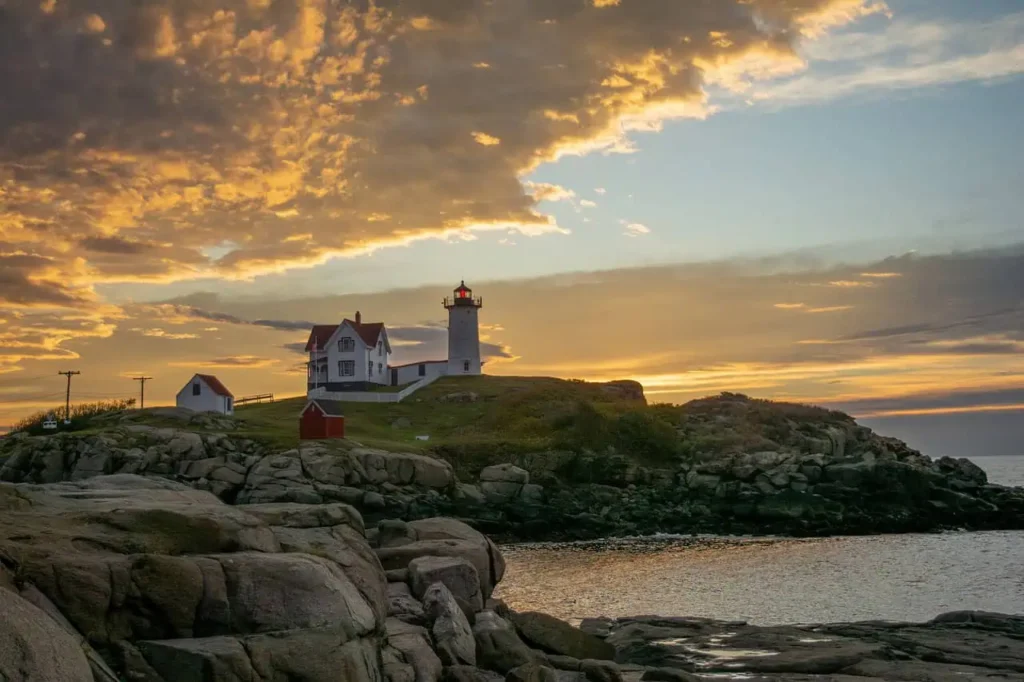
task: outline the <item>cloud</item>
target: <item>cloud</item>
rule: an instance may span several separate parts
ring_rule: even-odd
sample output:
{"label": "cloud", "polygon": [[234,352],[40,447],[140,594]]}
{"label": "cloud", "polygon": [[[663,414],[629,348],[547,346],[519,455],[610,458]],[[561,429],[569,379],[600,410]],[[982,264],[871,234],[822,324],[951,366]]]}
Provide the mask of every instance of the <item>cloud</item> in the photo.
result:
{"label": "cloud", "polygon": [[635,222],[621,221],[620,222],[625,228],[624,235],[632,237],[636,237],[648,234],[651,232],[650,228],[643,224]]}
{"label": "cloud", "polygon": [[607,190],[604,188],[599,187],[594,189],[595,193],[599,194],[600,195],[605,195]]}
{"label": "cloud", "polygon": [[773,307],[784,310],[798,310],[807,308],[805,303],[775,303]]}
{"label": "cloud", "polygon": [[874,282],[869,281],[847,280],[836,280],[828,283],[828,286],[836,288],[873,288],[878,285]]}
{"label": "cloud", "polygon": [[316,323],[300,320],[277,320],[265,319],[247,320],[230,314],[207,310],[193,306],[173,303],[165,303],[148,307],[162,316],[168,317],[172,320],[183,320],[192,319],[212,321],[230,324],[255,326],[282,331],[309,331]]}
{"label": "cloud", "polygon": [[854,306],[846,305],[839,305],[837,306],[826,306],[809,308],[805,311],[810,314],[818,314],[840,312],[846,311],[852,309]]}
{"label": "cloud", "polygon": [[209,359],[183,360],[167,363],[172,367],[192,368],[196,367],[203,368],[262,368],[271,366],[277,363],[278,359],[246,355],[227,356]]}
{"label": "cloud", "polygon": [[191,339],[196,339],[200,337],[197,334],[187,333],[172,333],[159,328],[151,328],[147,329],[137,328],[133,328],[132,331],[148,337],[172,339],[176,340]]}
{"label": "cloud", "polygon": [[1024,13],[1017,12],[989,21],[917,21],[897,19],[880,32],[842,31],[806,45],[802,53],[817,65],[813,71],[775,82],[755,85],[743,94],[749,101],[774,106],[805,104],[864,94],[931,87],[967,82],[987,82],[1024,73]]}
{"label": "cloud", "polygon": [[499,230],[538,236],[563,231],[520,181],[532,168],[563,155],[624,148],[624,129],[655,129],[664,118],[708,114],[706,85],[723,73],[756,79],[804,67],[796,52],[800,36],[877,11],[877,3],[855,0],[727,0],[698,6],[673,0],[613,3],[459,0],[359,3],[320,0],[129,3],[106,0],[74,3],[7,0],[0,51],[0,141],[0,243],[5,244],[0,299],[20,304],[82,302],[98,283],[249,277],[432,238],[447,239],[464,231]]}
{"label": "cloud", "polygon": [[586,208],[593,208],[597,206],[596,202],[586,199],[582,199],[584,200],[580,200],[579,205]]}

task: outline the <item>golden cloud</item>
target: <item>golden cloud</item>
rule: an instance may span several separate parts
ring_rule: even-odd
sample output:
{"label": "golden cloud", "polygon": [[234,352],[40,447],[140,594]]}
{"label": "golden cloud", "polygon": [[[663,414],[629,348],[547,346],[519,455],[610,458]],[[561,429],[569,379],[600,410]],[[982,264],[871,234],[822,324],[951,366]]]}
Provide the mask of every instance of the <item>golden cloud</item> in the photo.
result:
{"label": "golden cloud", "polygon": [[[17,28],[0,47],[0,88],[15,105],[0,111],[0,243],[0,258],[18,258],[16,281],[0,281],[0,303],[15,304],[59,298],[85,300],[95,282],[165,281],[212,276],[240,277],[321,263],[332,257],[494,226],[536,235],[559,231],[519,180],[525,172],[560,155],[623,144],[620,121],[645,128],[664,118],[708,111],[703,83],[717,79],[759,79],[799,67],[794,43],[800,33],[846,23],[881,7],[866,0],[724,0],[705,7],[669,0],[556,4],[543,0],[446,0],[355,4],[308,0],[274,4],[241,0],[132,5],[106,0],[82,4],[11,0],[5,4],[6,21]],[[209,250],[226,241],[236,245],[228,254]]]}

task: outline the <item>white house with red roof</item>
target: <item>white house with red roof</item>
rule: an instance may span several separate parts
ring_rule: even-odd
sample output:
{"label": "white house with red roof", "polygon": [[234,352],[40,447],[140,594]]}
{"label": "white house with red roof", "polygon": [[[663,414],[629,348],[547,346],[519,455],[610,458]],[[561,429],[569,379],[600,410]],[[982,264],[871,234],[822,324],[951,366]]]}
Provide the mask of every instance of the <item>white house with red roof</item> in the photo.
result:
{"label": "white house with red roof", "polygon": [[234,411],[234,396],[216,376],[203,374],[195,374],[176,395],[176,406],[200,412],[214,412],[231,415]]}
{"label": "white house with red roof", "polygon": [[[364,323],[358,311],[354,320],[346,319],[339,325],[317,325],[312,328],[305,349],[309,356],[307,396],[340,400],[376,400],[382,402],[396,401],[441,376],[464,375],[481,375],[481,365],[478,314],[483,302],[462,282],[442,304],[448,312],[448,355],[446,359],[426,360],[395,366],[390,364],[391,348],[384,323]],[[380,385],[409,386],[402,393],[363,395]]]}
{"label": "white house with red roof", "polygon": [[381,322],[363,323],[360,311],[356,312],[354,320],[346,319],[337,325],[317,325],[312,328],[305,350],[309,355],[308,386],[309,392],[328,393],[371,390],[375,385],[390,385],[389,365],[391,350],[385,325]]}

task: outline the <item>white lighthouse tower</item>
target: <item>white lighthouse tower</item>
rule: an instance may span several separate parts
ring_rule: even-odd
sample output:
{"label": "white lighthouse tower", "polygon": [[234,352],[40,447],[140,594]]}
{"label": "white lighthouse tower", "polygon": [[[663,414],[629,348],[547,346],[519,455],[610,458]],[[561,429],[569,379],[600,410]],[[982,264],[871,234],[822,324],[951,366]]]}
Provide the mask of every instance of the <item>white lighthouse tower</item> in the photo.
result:
{"label": "white lighthouse tower", "polygon": [[482,299],[473,297],[472,290],[466,287],[464,280],[454,291],[451,299],[445,298],[443,303],[449,314],[448,331],[448,375],[481,375],[481,366],[478,319],[478,312],[482,305]]}

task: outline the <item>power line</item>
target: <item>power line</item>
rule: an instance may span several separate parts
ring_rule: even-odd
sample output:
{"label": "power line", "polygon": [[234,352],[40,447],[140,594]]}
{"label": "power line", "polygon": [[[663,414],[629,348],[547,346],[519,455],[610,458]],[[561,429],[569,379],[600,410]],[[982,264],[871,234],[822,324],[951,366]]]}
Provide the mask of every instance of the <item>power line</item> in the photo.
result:
{"label": "power line", "polygon": [[65,423],[70,423],[70,394],[71,380],[72,376],[81,374],[81,371],[62,371],[57,374],[67,376],[66,401]]}
{"label": "power line", "polygon": [[19,396],[12,399],[0,401],[0,404],[5,403],[11,404],[9,403],[23,402],[48,398],[59,396],[63,392],[58,392],[28,396]]}
{"label": "power line", "polygon": [[137,377],[132,377],[133,380],[140,382],[140,409],[144,409],[144,392],[145,382],[152,379],[152,377],[142,376]]}

